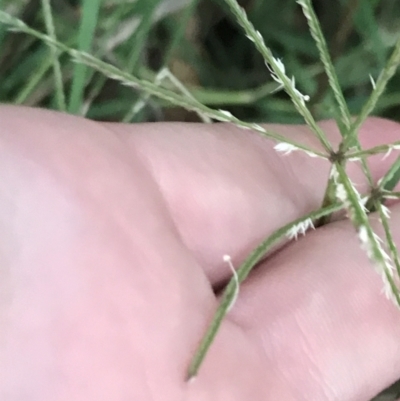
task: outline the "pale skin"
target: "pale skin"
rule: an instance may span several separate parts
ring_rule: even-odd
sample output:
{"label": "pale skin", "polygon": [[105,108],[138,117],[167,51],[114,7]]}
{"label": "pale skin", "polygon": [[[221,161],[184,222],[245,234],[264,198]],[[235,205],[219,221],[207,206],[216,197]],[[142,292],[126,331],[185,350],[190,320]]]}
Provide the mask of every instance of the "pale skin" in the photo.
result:
{"label": "pale skin", "polygon": [[[242,284],[238,300],[229,313],[196,378],[187,384],[185,377],[190,360],[219,302],[214,290],[221,287],[232,275],[222,256],[229,253],[236,268],[259,241],[284,224],[320,206],[328,173],[328,164],[297,152],[283,157],[273,150],[274,143],[226,124],[103,124],[53,112],[5,106],[0,108],[0,247],[1,265],[0,296],[0,399],[4,401],[218,401],[334,401],[367,401],[400,377],[400,312],[381,294],[382,282],[361,250],[352,224],[340,219],[287,245],[268,259]],[[400,126],[386,120],[371,119],[361,128],[362,145],[368,147],[399,140]],[[305,127],[273,126],[276,131],[314,147],[319,146]],[[382,162],[382,155],[370,158],[374,179],[379,179],[398,154],[394,152]],[[356,164],[350,163],[347,168],[359,191],[368,189]],[[400,208],[393,204],[391,222],[395,238],[400,241]],[[333,122],[321,124],[333,142],[340,140]]]}

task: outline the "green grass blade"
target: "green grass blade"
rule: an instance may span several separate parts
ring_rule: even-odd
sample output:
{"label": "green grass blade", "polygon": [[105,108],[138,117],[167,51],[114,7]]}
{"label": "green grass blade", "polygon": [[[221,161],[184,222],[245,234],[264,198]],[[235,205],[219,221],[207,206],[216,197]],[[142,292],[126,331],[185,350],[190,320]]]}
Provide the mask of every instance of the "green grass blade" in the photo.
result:
{"label": "green grass blade", "polygon": [[[107,13],[107,23],[103,29],[105,29],[105,34],[99,38],[99,49],[97,53],[99,59],[109,52],[113,52],[118,45],[114,43],[112,46],[106,45],[113,39],[114,35],[118,35],[118,28],[121,24],[127,11],[134,13],[135,5],[131,5],[127,10],[126,8],[127,4],[120,3],[111,13]],[[81,114],[85,116],[89,113],[93,103],[96,98],[101,92],[107,80],[107,77],[101,76],[97,78],[93,70],[90,70],[87,75],[87,80],[91,83],[91,87],[81,110]]]}
{"label": "green grass blade", "polygon": [[[56,98],[57,106],[60,111],[66,111],[67,108],[66,103],[66,99],[63,85],[63,81],[60,63],[57,49],[53,46],[50,46],[53,68],[55,83],[55,94]],[[45,23],[48,35],[55,40],[56,36],[54,24],[52,14],[50,0],[41,0]]]}
{"label": "green grass blade", "polygon": [[52,66],[53,60],[48,58],[40,63],[35,71],[31,75],[26,84],[22,87],[20,91],[16,96],[14,100],[14,104],[22,104],[26,101],[28,97],[37,86]]}
{"label": "green grass blade", "polygon": [[[2,44],[6,31],[5,27],[0,25],[0,49]],[[0,0],[0,9],[3,9],[4,7],[5,0],[4,2],[4,0]]]}
{"label": "green grass blade", "polygon": [[379,5],[380,0],[376,1],[364,0],[359,2],[354,18],[354,24],[357,31],[364,39],[366,43],[371,43],[371,46],[374,50],[375,55],[382,70],[385,63],[387,49],[382,38],[380,27],[377,20],[378,10],[376,10]]}
{"label": "green grass blade", "polygon": [[151,30],[152,24],[153,15],[157,6],[158,6],[159,0],[143,0],[139,2],[137,6],[141,8],[141,21],[139,25],[131,39],[132,47],[131,45],[132,50],[128,57],[127,65],[126,69],[131,72],[136,73],[137,72],[138,62],[143,49],[146,43],[146,39],[150,30]]}
{"label": "green grass blade", "polygon": [[174,51],[179,45],[180,42],[184,35],[185,30],[187,26],[188,22],[193,15],[195,11],[198,4],[199,0],[192,0],[189,4],[185,9],[183,14],[179,20],[179,24],[176,24],[176,28],[169,43],[168,47],[164,55],[162,64],[164,67],[167,66],[170,59]]}
{"label": "green grass blade", "polygon": [[[78,38],[78,49],[86,52],[90,50],[92,45],[100,7],[102,0],[82,0],[82,16]],[[74,67],[72,86],[68,107],[68,111],[73,114],[79,113],[82,107],[86,78],[87,67],[81,64],[76,64]]]}

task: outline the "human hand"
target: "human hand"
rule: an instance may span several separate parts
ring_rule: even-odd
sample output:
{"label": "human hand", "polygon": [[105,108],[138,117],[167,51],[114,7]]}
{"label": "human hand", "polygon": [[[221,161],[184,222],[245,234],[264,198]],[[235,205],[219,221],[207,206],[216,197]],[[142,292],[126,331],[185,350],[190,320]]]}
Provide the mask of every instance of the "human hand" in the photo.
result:
{"label": "human hand", "polygon": [[[298,152],[284,157],[273,150],[273,143],[229,125],[179,124],[102,124],[53,112],[5,106],[0,109],[1,239],[0,246],[1,264],[0,401],[218,401],[292,401],[366,401],[400,377],[400,312],[381,294],[382,282],[360,247],[352,225],[347,220],[338,221],[313,231],[269,257],[241,286],[239,298],[225,320],[197,376],[191,383],[184,382],[187,368],[218,303],[215,293],[230,277],[231,273],[221,257],[229,253],[236,268],[260,241],[282,225],[320,206],[328,175],[328,164]],[[362,145],[369,147],[398,140],[399,125],[373,118],[361,130]],[[301,142],[316,144],[305,127],[278,126],[274,129]],[[381,155],[369,158],[375,180],[382,176],[396,155],[383,160]],[[368,190],[357,166],[350,162],[347,169],[360,191]],[[400,241],[400,209],[394,204],[391,221],[395,237]],[[333,123],[322,123],[332,142],[340,140]]]}

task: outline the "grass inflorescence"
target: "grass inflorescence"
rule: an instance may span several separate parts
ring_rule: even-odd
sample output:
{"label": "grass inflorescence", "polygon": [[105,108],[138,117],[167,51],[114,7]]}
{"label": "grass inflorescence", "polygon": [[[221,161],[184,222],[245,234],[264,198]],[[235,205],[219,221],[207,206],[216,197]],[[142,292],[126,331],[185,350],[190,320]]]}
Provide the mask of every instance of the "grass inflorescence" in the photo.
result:
{"label": "grass inflorescence", "polygon": [[[345,209],[362,246],[382,279],[386,296],[400,307],[400,259],[389,225],[390,211],[385,205],[386,200],[400,198],[395,188],[400,179],[400,157],[396,160],[381,180],[374,184],[368,165],[368,157],[378,153],[387,154],[400,148],[400,142],[362,150],[357,133],[367,117],[373,114],[400,120],[396,108],[400,102],[398,66],[400,62],[400,35],[395,28],[399,24],[400,5],[394,1],[347,0],[339,8],[336,1],[286,0],[254,1],[221,0],[217,1],[183,0],[84,0],[80,2],[40,0],[1,0],[0,5],[0,101],[51,108],[96,119],[128,122],[178,120],[222,121],[255,131],[276,143],[274,149],[286,158],[294,151],[331,162],[331,171],[323,203],[320,208],[280,228],[260,244],[239,267],[226,287],[219,306],[186,372],[187,379],[197,375],[223,320],[239,294],[240,285],[269,249],[285,238],[292,240],[316,225],[326,224],[333,213]],[[313,149],[262,127],[259,123],[266,121],[285,123],[305,122],[321,145],[322,150]],[[360,194],[346,172],[346,163],[359,160],[370,187],[366,193]],[[332,146],[317,120],[334,117],[342,137],[339,148]],[[384,236],[380,238],[370,225],[368,214],[377,211]]]}

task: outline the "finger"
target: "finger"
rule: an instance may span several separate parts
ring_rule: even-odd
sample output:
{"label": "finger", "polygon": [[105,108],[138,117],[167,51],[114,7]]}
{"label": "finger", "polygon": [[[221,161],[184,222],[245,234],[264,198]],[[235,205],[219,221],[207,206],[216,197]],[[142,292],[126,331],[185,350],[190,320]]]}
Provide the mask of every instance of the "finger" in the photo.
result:
{"label": "finger", "polygon": [[[214,285],[227,278],[231,273],[221,259],[224,254],[230,254],[237,266],[259,242],[279,227],[321,206],[329,172],[329,162],[312,158],[298,151],[284,157],[273,149],[275,143],[258,135],[227,124],[156,124],[134,125],[110,124],[106,125],[119,134],[122,140],[141,156],[158,184],[184,242],[193,253]],[[398,139],[399,127],[396,123],[380,119],[371,119],[359,130],[362,146],[369,147]],[[317,142],[305,126],[268,125],[267,127],[285,136],[317,148]],[[394,153],[383,161],[381,155],[368,158],[374,179],[379,179],[396,157]],[[348,163],[348,171],[360,191],[366,191],[368,187],[359,165],[355,163]],[[341,138],[334,122],[320,123],[331,142],[337,146]]]}
{"label": "finger", "polygon": [[[329,225],[307,235],[270,258],[268,262],[257,269],[241,287],[239,299],[227,319],[241,327],[248,336],[250,344],[256,344],[264,357],[266,373],[275,376],[281,374],[285,379],[284,383],[278,383],[273,392],[279,393],[279,386],[289,389],[295,400],[335,400],[360,401],[369,400],[400,377],[400,311],[382,295],[382,279],[373,269],[364,251],[360,247],[354,229],[348,221],[341,221]],[[395,205],[390,223],[396,240],[400,243],[400,205]]]}

